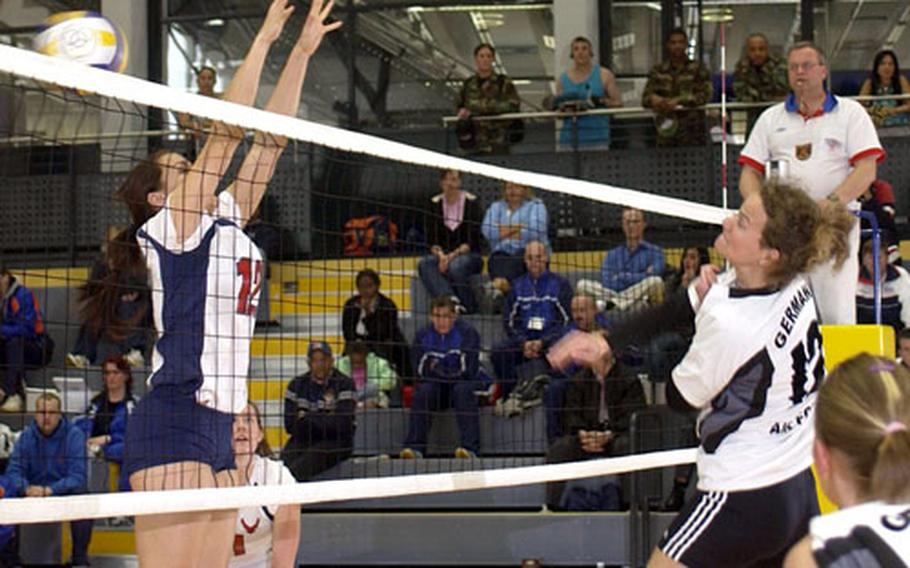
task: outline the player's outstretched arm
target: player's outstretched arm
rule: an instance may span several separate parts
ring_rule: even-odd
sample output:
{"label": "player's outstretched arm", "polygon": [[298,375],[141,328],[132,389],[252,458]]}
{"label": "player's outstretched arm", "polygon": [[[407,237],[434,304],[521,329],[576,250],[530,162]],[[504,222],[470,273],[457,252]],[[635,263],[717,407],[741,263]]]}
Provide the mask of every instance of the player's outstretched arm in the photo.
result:
{"label": "player's outstretched arm", "polygon": [[[273,92],[265,108],[269,111],[296,117],[300,105],[302,88],[311,56],[315,53],[325,35],[341,26],[341,21],[324,24],[334,4],[334,0],[313,0],[301,34],[292,50]],[[237,178],[228,188],[240,210],[242,225],[246,223],[258,207],[272,177],[278,160],[287,142],[285,138],[257,131],[254,143],[245,158],[238,173]]]}
{"label": "player's outstretched arm", "polygon": [[[202,211],[211,210],[214,205],[214,194],[222,178],[243,138],[243,130],[217,122],[214,126],[215,131],[208,138],[196,161],[187,173],[184,182],[167,199],[174,212],[173,218],[181,240],[193,232],[198,224]],[[273,0],[260,29],[253,41],[243,63],[235,75],[224,95],[223,100],[249,106],[255,101],[265,60],[271,46],[280,35],[285,23],[294,10],[287,0]]]}

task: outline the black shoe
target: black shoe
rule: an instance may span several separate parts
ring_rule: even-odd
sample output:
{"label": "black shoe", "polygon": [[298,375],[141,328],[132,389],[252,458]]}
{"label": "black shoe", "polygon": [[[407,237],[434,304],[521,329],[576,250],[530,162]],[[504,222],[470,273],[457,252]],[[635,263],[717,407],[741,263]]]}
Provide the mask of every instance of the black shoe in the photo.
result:
{"label": "black shoe", "polygon": [[675,485],[671,493],[660,508],[661,511],[666,512],[676,512],[680,511],[684,504],[685,500],[685,486],[679,485]]}

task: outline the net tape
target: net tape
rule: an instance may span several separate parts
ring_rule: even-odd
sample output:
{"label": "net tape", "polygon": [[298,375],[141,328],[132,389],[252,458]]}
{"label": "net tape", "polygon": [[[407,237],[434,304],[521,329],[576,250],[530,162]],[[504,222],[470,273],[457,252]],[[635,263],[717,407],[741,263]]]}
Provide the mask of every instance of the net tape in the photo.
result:
{"label": "net tape", "polygon": [[[422,166],[466,172],[546,190],[711,224],[719,224],[729,213],[723,208],[608,185],[507,168],[460,158],[372,136],[181,91],[130,76],[92,68],[0,44],[0,71],[20,77],[146,106],[185,113],[246,128],[273,133],[300,141]],[[327,503],[341,501],[431,494],[455,491],[489,489],[614,474],[693,463],[696,449],[684,449],[581,462],[502,469],[316,482],[288,485],[83,495],[34,499],[0,499],[0,524],[31,523],[210,510],[228,510],[248,506]]]}
{"label": "net tape", "polygon": [[103,494],[87,494],[73,496],[0,500],[0,524],[38,523],[137,515],[145,515],[212,510],[230,510],[249,506],[308,505],[341,501],[421,495],[459,491],[489,489],[618,474],[691,463],[695,461],[696,449],[689,448],[578,462],[478,471],[325,481],[295,484]]}
{"label": "net tape", "polygon": [[249,129],[277,134],[294,140],[318,144],[340,150],[360,153],[412,164],[443,169],[452,169],[546,190],[710,224],[720,224],[729,212],[723,208],[599,183],[507,168],[456,157],[388,140],[378,137],[277,114],[247,106],[176,90],[166,86],[129,76],[93,68],[9,46],[0,45],[0,71],[42,82],[152,107],[181,112]]}

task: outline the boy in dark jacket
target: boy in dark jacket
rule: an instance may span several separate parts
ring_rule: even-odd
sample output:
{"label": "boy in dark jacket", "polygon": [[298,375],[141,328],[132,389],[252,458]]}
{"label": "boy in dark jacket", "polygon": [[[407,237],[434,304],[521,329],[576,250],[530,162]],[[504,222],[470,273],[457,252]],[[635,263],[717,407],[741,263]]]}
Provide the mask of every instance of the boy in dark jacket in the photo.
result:
{"label": "boy in dark jacket", "polygon": [[412,400],[407,438],[400,456],[407,459],[421,456],[426,449],[430,412],[454,407],[461,438],[461,446],[455,449],[455,457],[467,458],[475,456],[479,448],[479,412],[477,396],[474,392],[484,388],[483,382],[478,380],[480,339],[477,331],[466,322],[457,319],[455,302],[449,296],[441,296],[434,299],[431,304],[430,324],[418,331],[412,348],[413,364],[419,378]]}
{"label": "boy in dark jacket", "polygon": [[353,450],[354,418],[357,396],[353,380],[333,368],[332,349],[326,342],[317,341],[309,343],[308,352],[310,371],[293,379],[286,390],[284,406],[284,427],[291,437],[282,452],[282,459],[298,481],[306,481],[349,457]]}

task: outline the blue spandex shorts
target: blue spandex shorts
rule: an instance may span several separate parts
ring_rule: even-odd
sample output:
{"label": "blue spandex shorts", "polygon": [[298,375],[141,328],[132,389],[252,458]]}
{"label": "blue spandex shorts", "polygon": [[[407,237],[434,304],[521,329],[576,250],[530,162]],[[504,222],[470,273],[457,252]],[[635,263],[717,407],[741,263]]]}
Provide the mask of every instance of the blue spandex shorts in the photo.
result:
{"label": "blue spandex shorts", "polygon": [[197,403],[194,395],[181,393],[171,386],[162,386],[154,389],[139,401],[135,410],[129,417],[127,425],[123,466],[127,477],[138,471],[156,466],[186,461],[199,462],[210,465],[214,473],[236,467],[232,444],[233,415],[217,411]]}

